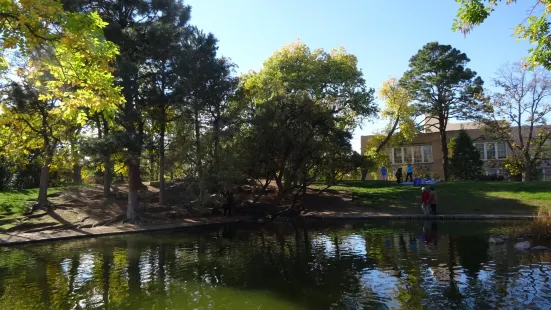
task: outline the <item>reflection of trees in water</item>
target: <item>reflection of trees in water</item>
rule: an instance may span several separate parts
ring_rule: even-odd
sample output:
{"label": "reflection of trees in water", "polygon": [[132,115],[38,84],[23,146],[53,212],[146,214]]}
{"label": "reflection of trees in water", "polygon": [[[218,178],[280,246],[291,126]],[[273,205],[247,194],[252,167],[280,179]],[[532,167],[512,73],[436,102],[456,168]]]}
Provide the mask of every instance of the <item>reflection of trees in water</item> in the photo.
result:
{"label": "reflection of trees in water", "polygon": [[[550,288],[543,283],[544,272],[534,265],[526,277],[518,272],[518,264],[535,263],[534,257],[515,255],[511,247],[489,248],[484,237],[438,236],[438,247],[425,246],[416,234],[405,231],[390,232],[354,227],[347,229],[320,228],[314,231],[295,223],[238,229],[230,225],[208,234],[133,236],[16,248],[4,252],[0,266],[0,309],[69,309],[84,308],[117,309],[212,308],[243,305],[247,301],[252,308],[260,304],[284,307],[311,309],[337,309],[384,308],[389,305],[405,309],[436,308],[486,308],[496,306],[500,300],[512,294],[522,293],[527,284],[534,291]],[[549,254],[542,254],[538,259],[549,261]]]}

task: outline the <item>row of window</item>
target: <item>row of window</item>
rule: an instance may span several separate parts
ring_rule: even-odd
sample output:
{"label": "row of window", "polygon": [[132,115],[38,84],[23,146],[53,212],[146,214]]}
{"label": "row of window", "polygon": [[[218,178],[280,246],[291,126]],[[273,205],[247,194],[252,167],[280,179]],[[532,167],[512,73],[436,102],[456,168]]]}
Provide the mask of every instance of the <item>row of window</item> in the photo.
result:
{"label": "row of window", "polygon": [[501,159],[505,159],[507,155],[507,145],[502,142],[483,142],[479,143],[475,143],[475,147],[477,148],[480,153],[480,157],[482,160]]}
{"label": "row of window", "polygon": [[389,154],[392,164],[400,164],[413,162],[414,163],[429,163],[433,162],[432,151],[432,145],[415,145],[417,146],[398,147],[389,149]]}
{"label": "row of window", "polygon": [[[389,154],[392,164],[417,163],[433,163],[432,149],[432,145],[416,145],[414,146],[398,147],[389,149]],[[475,143],[475,147],[479,150],[481,160],[501,159],[505,159],[507,155],[507,144],[500,142],[481,142],[479,143]]]}

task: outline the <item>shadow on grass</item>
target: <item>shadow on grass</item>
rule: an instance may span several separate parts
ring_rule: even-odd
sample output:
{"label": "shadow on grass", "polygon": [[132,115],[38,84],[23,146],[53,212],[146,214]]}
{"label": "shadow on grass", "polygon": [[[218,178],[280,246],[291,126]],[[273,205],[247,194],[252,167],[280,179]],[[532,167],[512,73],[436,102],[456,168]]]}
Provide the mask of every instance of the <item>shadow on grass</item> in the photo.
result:
{"label": "shadow on grass", "polygon": [[[540,207],[551,206],[551,193],[549,189],[551,184],[542,182],[526,183],[502,182],[448,182],[433,185],[438,193],[439,201],[437,208],[438,212],[446,214],[455,213],[488,214],[532,214],[537,212]],[[338,184],[334,189],[351,191],[355,201],[359,202],[369,209],[365,211],[401,213],[421,213],[421,188],[408,185],[399,185],[395,183],[380,181],[346,181]]]}

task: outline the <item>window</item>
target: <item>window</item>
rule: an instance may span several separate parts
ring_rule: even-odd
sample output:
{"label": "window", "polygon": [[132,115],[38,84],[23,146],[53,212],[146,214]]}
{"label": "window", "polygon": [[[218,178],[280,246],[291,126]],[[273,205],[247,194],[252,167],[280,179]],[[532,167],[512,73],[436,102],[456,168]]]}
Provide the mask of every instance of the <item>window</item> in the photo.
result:
{"label": "window", "polygon": [[396,164],[402,164],[403,162],[403,157],[402,148],[394,148],[394,157],[393,157],[395,165]]}
{"label": "window", "polygon": [[480,153],[480,157],[482,160],[501,159],[505,159],[507,155],[507,144],[503,142],[482,142],[474,144],[477,149]]}
{"label": "window", "polygon": [[500,159],[505,159],[506,157],[506,144],[504,143],[497,143],[497,158]]}
{"label": "window", "polygon": [[424,145],[423,144],[422,149],[423,162],[428,163],[433,162],[432,149],[432,145]]}
{"label": "window", "polygon": [[480,154],[480,158],[483,159],[485,159],[484,150],[484,143],[475,143],[475,147],[476,147]]}
{"label": "window", "polygon": [[486,159],[494,159],[496,158],[496,154],[495,145],[494,143],[487,143],[485,144],[486,148]]}
{"label": "window", "polygon": [[422,146],[414,146],[413,148],[412,146],[413,156],[413,162],[416,163],[422,163],[423,161],[423,159]]}

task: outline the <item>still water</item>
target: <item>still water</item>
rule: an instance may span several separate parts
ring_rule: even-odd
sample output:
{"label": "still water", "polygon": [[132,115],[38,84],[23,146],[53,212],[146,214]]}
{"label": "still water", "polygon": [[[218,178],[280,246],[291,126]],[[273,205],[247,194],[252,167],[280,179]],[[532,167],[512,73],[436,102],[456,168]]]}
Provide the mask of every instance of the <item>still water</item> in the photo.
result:
{"label": "still water", "polygon": [[503,245],[488,245],[489,235],[504,228],[504,223],[456,222],[339,222],[317,221],[308,223],[273,223],[262,225],[230,225],[190,231],[132,235],[49,243],[0,249],[0,309],[316,309],[551,309],[551,253],[517,253],[512,240]]}

